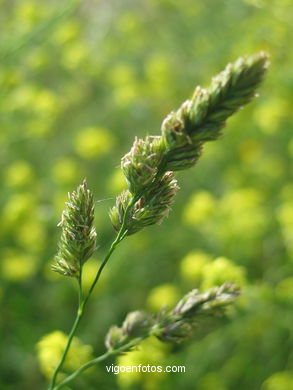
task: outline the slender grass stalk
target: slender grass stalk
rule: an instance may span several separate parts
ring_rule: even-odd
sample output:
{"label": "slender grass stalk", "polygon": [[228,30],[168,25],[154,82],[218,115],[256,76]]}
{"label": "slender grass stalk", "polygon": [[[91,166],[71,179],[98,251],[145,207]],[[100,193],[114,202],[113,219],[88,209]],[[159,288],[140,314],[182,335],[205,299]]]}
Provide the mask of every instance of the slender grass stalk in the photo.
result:
{"label": "slender grass stalk", "polygon": [[129,212],[130,212],[133,205],[136,201],[134,197],[127,207],[125,213],[123,223],[115,239],[112,243],[109,250],[104,259],[98,270],[95,278],[92,284],[86,297],[83,302],[83,307],[87,302],[93,291],[98,281],[103,270],[109,259],[119,243],[124,239],[128,232],[127,229],[127,225],[126,227]]}
{"label": "slender grass stalk", "polygon": [[77,313],[71,330],[69,334],[67,344],[65,348],[60,361],[55,370],[48,390],[54,389],[58,373],[60,372],[69,350],[74,336],[84,313],[84,309],[89,298],[94,288],[98,281],[102,271],[112,254],[118,244],[122,241],[123,237],[121,234],[122,229],[121,227],[121,232],[118,233],[110,248],[105,257],[104,260],[99,268],[95,278],[88,292],[88,293],[84,299],[82,299],[81,286],[81,281],[79,284],[79,303]]}
{"label": "slender grass stalk", "polygon": [[223,314],[226,306],[234,302],[239,293],[235,286],[229,284],[225,284],[220,287],[211,289],[204,294],[200,294],[197,290],[193,290],[184,296],[171,311],[160,313],[155,317],[141,311],[132,312],[127,315],[122,325],[122,328],[114,327],[110,328],[106,340],[107,352],[87,362],[54,387],[53,390],[58,390],[72,381],[86,370],[110,357],[132,350],[133,347],[138,345],[145,339],[151,336],[156,336],[160,341],[178,342],[187,337],[194,326],[198,326],[199,322],[210,316]]}
{"label": "slender grass stalk", "polygon": [[60,223],[62,230],[59,248],[53,270],[66,276],[78,278],[78,310],[62,356],[55,370],[48,390],[58,390],[85,370],[112,355],[125,351],[152,334],[164,342],[179,342],[187,337],[201,318],[222,314],[226,305],[232,303],[238,294],[234,286],[227,284],[212,289],[203,294],[194,289],[184,297],[171,312],[161,312],[156,319],[144,312],[133,312],[127,316],[121,328],[115,326],[111,328],[106,338],[107,353],[88,362],[56,386],[57,377],[62,368],[79,324],[83,316],[85,307],[100,277],[103,270],[119,243],[127,236],[135,233],[148,226],[161,223],[168,214],[178,189],[177,181],[174,176],[174,172],[193,167],[197,163],[206,142],[215,140],[220,136],[228,118],[250,101],[255,95],[255,90],[262,81],[268,65],[268,56],[262,52],[254,56],[241,58],[229,66],[214,79],[208,89],[197,87],[191,99],[185,101],[177,111],[172,111],[163,122],[160,136],[149,136],[144,139],[136,138],[130,151],[121,160],[121,167],[129,189],[124,191],[116,198],[116,204],[110,211],[110,219],[117,233],[85,297],[82,288],[82,266],[92,255],[96,247],[96,233],[94,225],[94,207],[93,196],[85,181],[70,195]]}
{"label": "slender grass stalk", "polygon": [[98,269],[96,276],[85,298],[82,297],[82,266],[80,270],[78,277],[79,293],[79,301],[77,313],[71,330],[69,334],[67,344],[65,348],[60,361],[55,370],[50,384],[48,390],[53,390],[56,382],[57,376],[60,371],[61,370],[72,342],[74,336],[84,313],[84,309],[96,285],[105,266],[119,243],[123,240],[127,233],[126,222],[130,211],[132,206],[135,201],[135,197],[129,204],[125,212],[123,224],[122,224],[121,228],[117,234],[115,239],[112,243],[109,250],[106,255],[102,263]]}
{"label": "slender grass stalk", "polygon": [[80,311],[80,305],[79,305],[76,317],[68,338],[67,344],[63,353],[61,359],[54,372],[51,382],[49,386],[49,390],[52,390],[54,387],[56,382],[57,376],[62,367],[70,347],[74,336],[80,321],[82,317],[82,311]]}

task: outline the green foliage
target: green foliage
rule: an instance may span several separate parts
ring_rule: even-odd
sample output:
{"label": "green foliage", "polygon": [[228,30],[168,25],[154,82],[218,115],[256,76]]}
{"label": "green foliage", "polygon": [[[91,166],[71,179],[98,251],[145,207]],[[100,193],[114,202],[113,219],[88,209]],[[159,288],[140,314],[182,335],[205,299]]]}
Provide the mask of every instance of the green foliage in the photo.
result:
{"label": "green foliage", "polygon": [[[126,153],[135,135],[143,139],[147,134],[158,134],[162,118],[183,101],[197,83],[208,84],[210,75],[219,72],[227,62],[242,55],[265,50],[270,53],[272,66],[260,97],[231,120],[223,138],[218,143],[209,143],[196,171],[179,173],[180,186],[185,189],[177,193],[176,206],[162,228],[154,227],[129,237],[130,245],[123,245],[102,280],[84,327],[79,336],[84,343],[94,345],[95,354],[102,353],[105,329],[122,322],[126,312],[148,305],[159,307],[160,301],[172,302],[194,287],[203,288],[220,279],[222,267],[246,286],[229,323],[210,335],[166,351],[167,344],[146,340],[140,349],[118,358],[118,364],[186,364],[187,372],[183,374],[148,375],[143,374],[114,376],[106,373],[103,367],[73,384],[71,388],[156,389],[182,389],[215,390],[290,388],[292,365],[292,270],[293,248],[292,127],[291,123],[293,54],[287,47],[292,38],[292,3],[287,0],[196,1],[151,0],[147,2],[128,0],[124,2],[84,1],[81,7],[52,22],[64,9],[58,1],[43,2],[32,0],[1,0],[0,4],[1,36],[1,136],[1,283],[0,294],[2,306],[0,376],[0,389],[39,389],[45,387],[33,350],[38,340],[58,328],[67,330],[71,324],[73,292],[62,276],[51,272],[50,267],[59,237],[57,226],[68,193],[86,177],[97,198],[104,200],[96,205],[97,226],[101,248],[85,265],[95,270],[113,236],[106,214],[113,203],[112,197],[126,188],[125,182],[118,169],[120,156]],[[212,266],[214,260],[224,256],[228,261]],[[185,258],[193,253],[194,263]]]}

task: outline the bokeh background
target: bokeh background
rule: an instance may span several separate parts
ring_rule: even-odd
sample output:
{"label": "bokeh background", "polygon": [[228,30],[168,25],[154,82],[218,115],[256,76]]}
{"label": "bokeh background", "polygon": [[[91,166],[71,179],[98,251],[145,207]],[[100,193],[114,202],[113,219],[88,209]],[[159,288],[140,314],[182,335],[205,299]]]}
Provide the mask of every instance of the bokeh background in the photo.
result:
{"label": "bokeh background", "polygon": [[97,199],[96,215],[99,249],[86,266],[85,285],[89,284],[114,235],[107,213],[117,195],[125,185],[119,169],[120,157],[129,150],[135,135],[159,134],[162,119],[190,95],[197,84],[206,85],[227,63],[242,55],[267,50],[271,56],[271,67],[259,98],[231,119],[222,139],[208,145],[197,168],[178,174],[181,188],[171,214],[162,226],[149,228],[125,240],[112,258],[101,279],[74,344],[67,370],[75,369],[85,360],[104,351],[104,337],[111,324],[120,324],[128,311],[140,309],[156,311],[163,305],[171,305],[194,286],[203,289],[230,279],[242,286],[242,296],[226,322],[205,337],[200,334],[182,345],[174,347],[149,339],[138,351],[116,359],[117,364],[186,365],[186,374],[108,374],[102,364],[72,384],[71,389],[167,390],[293,390],[293,183],[293,146],[292,129],[293,75],[292,29],[293,5],[292,0],[126,0],[74,1],[0,0],[0,125],[1,190],[0,194],[1,322],[0,388],[4,390],[45,389],[46,380],[64,343],[64,334],[71,326],[76,303],[76,290],[73,281],[50,271],[60,231],[57,227],[67,194],[86,177]]}

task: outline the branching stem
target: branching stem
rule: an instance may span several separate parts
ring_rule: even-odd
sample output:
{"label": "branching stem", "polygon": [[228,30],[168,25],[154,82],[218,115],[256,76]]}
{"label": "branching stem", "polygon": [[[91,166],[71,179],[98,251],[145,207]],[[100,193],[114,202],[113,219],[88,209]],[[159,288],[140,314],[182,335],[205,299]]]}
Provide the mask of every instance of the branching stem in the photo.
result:
{"label": "branching stem", "polygon": [[[69,335],[68,337],[67,344],[65,348],[60,361],[55,370],[50,384],[48,390],[60,388],[55,386],[57,378],[57,376],[61,369],[63,365],[72,342],[74,336],[79,325],[80,321],[83,316],[85,306],[87,303],[97,283],[104,268],[115,249],[119,243],[123,240],[127,233],[126,223],[127,225],[127,219],[132,207],[135,203],[137,201],[137,197],[133,197],[129,203],[125,211],[125,214],[123,219],[123,223],[115,239],[112,243],[111,246],[98,270],[95,278],[85,298],[82,297],[82,274],[81,270],[78,277],[79,293],[79,302],[76,317]],[[82,369],[81,366],[80,372],[87,368]],[[78,375],[77,373],[74,377]],[[92,365],[96,363],[90,364]]]}
{"label": "branching stem", "polygon": [[102,355],[88,362],[83,365],[77,370],[75,371],[56,386],[52,389],[54,390],[58,390],[72,381],[77,377],[83,372],[89,368],[105,360],[111,356],[114,356],[122,352],[126,351],[139,344],[144,338],[148,337],[148,335],[144,336],[146,337],[141,337],[137,338],[126,344],[116,349],[110,350]]}

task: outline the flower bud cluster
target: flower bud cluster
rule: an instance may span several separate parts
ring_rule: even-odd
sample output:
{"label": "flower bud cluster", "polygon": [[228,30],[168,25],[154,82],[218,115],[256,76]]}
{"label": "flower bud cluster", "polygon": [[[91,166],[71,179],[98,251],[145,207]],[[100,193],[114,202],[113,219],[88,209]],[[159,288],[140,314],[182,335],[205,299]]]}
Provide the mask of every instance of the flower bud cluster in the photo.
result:
{"label": "flower bud cluster", "polygon": [[121,161],[121,168],[125,176],[129,189],[132,194],[140,193],[145,191],[146,187],[150,185],[156,176],[165,151],[164,145],[160,136],[156,137],[147,136],[145,140],[136,138],[130,152],[123,157]]}
{"label": "flower bud cluster", "polygon": [[58,247],[58,252],[55,259],[57,263],[51,266],[53,270],[65,276],[78,276],[82,266],[91,256],[96,248],[96,231],[93,225],[94,219],[94,204],[92,192],[87,187],[86,181],[84,181],[76,190],[69,194],[69,200],[66,204],[66,207],[62,214],[62,218],[59,224],[62,229],[61,238]]}
{"label": "flower bud cluster", "polygon": [[[176,193],[179,188],[172,172],[166,172],[155,185],[151,187],[151,190],[139,198],[139,200],[135,203],[127,217],[125,226],[128,235],[134,234],[143,228],[155,224],[160,224],[168,214]],[[122,225],[127,207],[132,198],[131,194],[128,190],[124,190],[116,199],[116,204],[110,211],[110,217],[115,230],[119,231]]]}
{"label": "flower bud cluster", "polygon": [[196,289],[191,291],[181,299],[172,311],[162,315],[162,323],[163,325],[156,336],[162,341],[171,342],[180,342],[187,338],[196,327],[199,327],[201,321],[208,317],[223,316],[225,312],[226,307],[235,301],[239,293],[238,289],[232,284],[226,283],[219,287],[214,287],[204,293],[200,293]]}
{"label": "flower bud cluster", "polygon": [[[110,218],[115,229],[120,230],[122,226],[127,230],[127,234],[132,234],[146,226],[160,223],[169,210],[177,187],[175,183],[167,185],[166,175],[174,175],[170,172],[180,171],[194,166],[200,158],[205,142],[215,140],[220,136],[227,119],[255,96],[256,89],[261,82],[268,67],[268,56],[262,52],[253,56],[240,58],[234,63],[228,65],[223,72],[214,78],[208,90],[197,86],[191,99],[185,101],[177,111],[172,111],[162,123],[161,136],[153,137],[149,136],[144,139],[136,139],[130,151],[121,159],[121,166],[128,185],[128,192],[118,196],[115,207],[110,211]],[[160,186],[165,186],[161,191]]]}
{"label": "flower bud cluster", "polygon": [[123,323],[121,328],[116,326],[112,326],[106,336],[105,341],[106,348],[109,350],[118,348],[136,338],[143,337],[147,335],[154,324],[154,318],[149,314],[142,311],[135,311],[129,313],[126,317]]}
{"label": "flower bud cluster", "polygon": [[253,56],[240,58],[234,63],[230,64],[218,75],[213,79],[211,85],[207,90],[197,86],[191,99],[184,102],[180,108],[175,112],[171,112],[162,124],[162,132],[167,148],[166,168],[175,171],[191,167],[196,163],[201,154],[203,143],[215,140],[220,136],[227,119],[251,100],[255,95],[256,89],[262,81],[269,64],[267,54],[262,52]]}
{"label": "flower bud cluster", "polygon": [[121,328],[115,326],[111,327],[105,339],[105,343],[108,350],[114,350],[128,343],[136,338],[144,338],[154,334],[160,341],[176,343],[181,342],[188,338],[196,328],[199,328],[203,319],[208,317],[223,316],[227,306],[235,302],[239,292],[233,284],[226,283],[219,287],[214,287],[202,294],[197,290],[193,290],[184,296],[172,310],[166,312],[162,310],[156,317],[142,311],[137,311],[129,313],[123,323]]}

